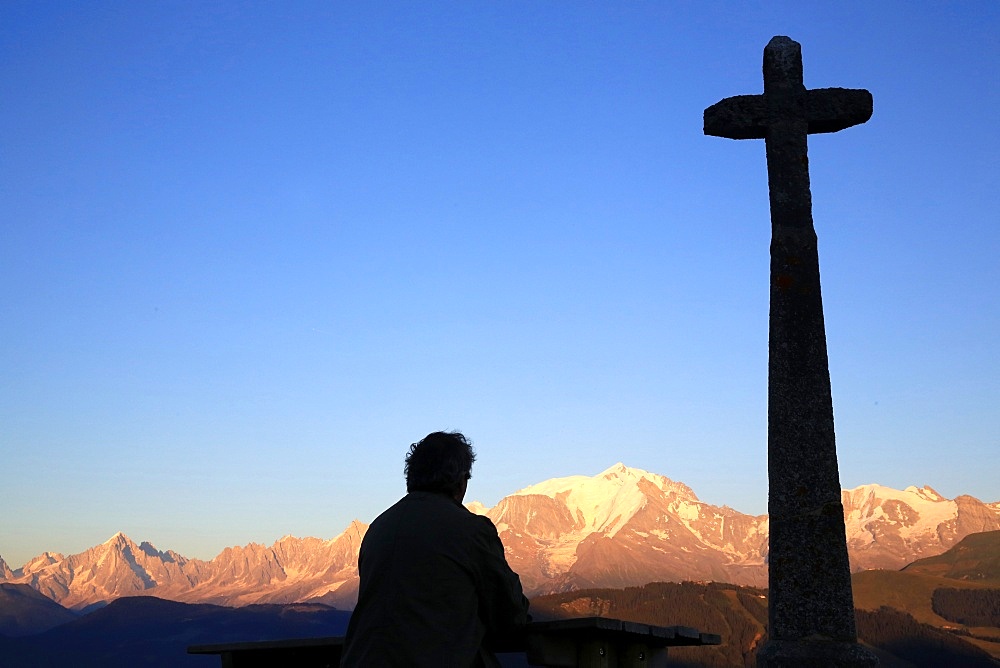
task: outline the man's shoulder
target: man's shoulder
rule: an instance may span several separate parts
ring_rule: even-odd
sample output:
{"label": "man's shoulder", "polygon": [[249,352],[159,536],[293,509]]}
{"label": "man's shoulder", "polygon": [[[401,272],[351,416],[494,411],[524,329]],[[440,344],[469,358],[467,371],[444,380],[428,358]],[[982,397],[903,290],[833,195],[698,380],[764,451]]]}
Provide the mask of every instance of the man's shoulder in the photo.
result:
{"label": "man's shoulder", "polygon": [[475,518],[482,517],[469,510],[464,506],[445,494],[430,492],[417,491],[408,493],[382,514],[398,512],[425,512],[446,515],[459,520],[476,521]]}
{"label": "man's shoulder", "polygon": [[413,501],[423,501],[432,512],[445,516],[451,521],[459,524],[468,530],[479,532],[484,531],[495,535],[497,532],[495,526],[489,517],[471,511],[464,505],[445,495],[439,494],[416,492],[407,495],[408,497],[427,494],[424,496],[416,496]]}
{"label": "man's shoulder", "polygon": [[485,515],[474,513],[466,509],[472,522],[483,529],[487,529],[493,533],[497,532],[496,526],[490,518]]}
{"label": "man's shoulder", "polygon": [[485,515],[475,513],[460,503],[448,499],[447,509],[442,509],[458,521],[472,529],[489,531],[496,534],[496,529],[494,524],[490,518]]}
{"label": "man's shoulder", "polygon": [[435,522],[450,525],[454,528],[460,528],[467,532],[497,534],[496,527],[487,516],[475,513],[453,499],[443,494],[417,491],[408,493],[372,522],[372,527],[383,524],[395,524],[399,522],[406,522],[407,518],[420,517],[426,519],[433,516]]}

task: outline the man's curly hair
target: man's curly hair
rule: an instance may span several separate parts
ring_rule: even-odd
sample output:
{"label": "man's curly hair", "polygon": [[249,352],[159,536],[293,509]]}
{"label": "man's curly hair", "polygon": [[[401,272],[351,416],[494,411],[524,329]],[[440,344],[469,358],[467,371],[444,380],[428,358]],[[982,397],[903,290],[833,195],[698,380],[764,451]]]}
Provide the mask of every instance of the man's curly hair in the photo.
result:
{"label": "man's curly hair", "polygon": [[471,442],[460,432],[433,432],[419,442],[411,444],[405,459],[404,472],[408,492],[423,491],[442,493],[452,496],[460,492],[462,483],[471,477],[471,467],[476,458]]}

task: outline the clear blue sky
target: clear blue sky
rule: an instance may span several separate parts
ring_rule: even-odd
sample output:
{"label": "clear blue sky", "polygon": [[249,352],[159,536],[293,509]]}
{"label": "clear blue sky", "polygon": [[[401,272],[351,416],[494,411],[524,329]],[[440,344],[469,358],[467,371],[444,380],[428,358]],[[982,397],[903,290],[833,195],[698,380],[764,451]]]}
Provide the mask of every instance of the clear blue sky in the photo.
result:
{"label": "clear blue sky", "polygon": [[367,522],[403,493],[402,460],[407,445],[433,429],[462,429],[480,452],[469,496],[491,505],[507,493],[550,477],[597,473],[619,461],[685,482],[706,502],[766,513],[766,371],[769,219],[763,142],[703,137],[702,111],[723,97],[761,92],[761,50],[773,34],[802,42],[807,87],[868,87],[876,109],[868,124],[810,140],[814,213],[819,238],[842,484],[931,485],[943,494],[1000,501],[1000,130],[1000,4],[995,2],[715,3],[446,2],[30,2],[0,4],[0,554],[15,568],[43,550],[76,553],[121,531],[191,557],[211,558],[227,545],[272,541],[285,534],[333,537],[354,517]]}

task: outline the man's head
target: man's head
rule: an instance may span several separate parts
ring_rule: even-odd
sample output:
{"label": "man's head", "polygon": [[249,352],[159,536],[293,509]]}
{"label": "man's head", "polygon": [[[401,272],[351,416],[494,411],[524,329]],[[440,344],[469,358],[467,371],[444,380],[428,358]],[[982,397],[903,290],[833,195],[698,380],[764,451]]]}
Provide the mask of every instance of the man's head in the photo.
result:
{"label": "man's head", "polygon": [[406,479],[408,492],[423,491],[442,493],[461,501],[464,496],[467,483],[475,457],[471,444],[464,435],[458,432],[433,432],[420,441],[411,445],[405,460],[404,472]]}

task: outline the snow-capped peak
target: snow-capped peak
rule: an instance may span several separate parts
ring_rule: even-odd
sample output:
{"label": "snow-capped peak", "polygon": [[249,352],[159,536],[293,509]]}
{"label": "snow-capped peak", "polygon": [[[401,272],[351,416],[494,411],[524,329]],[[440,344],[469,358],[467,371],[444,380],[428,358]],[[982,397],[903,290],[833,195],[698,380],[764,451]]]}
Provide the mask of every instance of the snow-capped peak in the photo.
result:
{"label": "snow-capped peak", "polygon": [[846,528],[850,539],[869,541],[874,540],[867,526],[874,521],[884,521],[899,526],[900,536],[905,539],[926,534],[935,534],[941,524],[957,515],[957,502],[945,498],[928,486],[920,488],[913,486],[900,490],[876,484],[867,484],[843,492]]}
{"label": "snow-capped peak", "polygon": [[662,490],[674,492],[687,499],[698,500],[690,488],[660,475],[636,468],[629,467],[620,462],[594,476],[577,475],[547,480],[517,491],[514,496],[537,495],[547,496],[565,504],[572,516],[581,521],[589,531],[601,531],[613,534],[646,503],[647,497],[640,488],[640,481],[645,480]]}
{"label": "snow-capped peak", "polygon": [[659,479],[668,480],[662,476],[650,473],[641,469],[629,467],[620,462],[594,476],[576,475],[550,479],[516,491],[514,495],[527,495],[538,494],[555,498],[560,494],[573,490],[591,490],[604,489],[637,483],[643,477],[655,482]]}
{"label": "snow-capped peak", "polygon": [[648,476],[653,475],[648,472],[641,469],[631,468],[625,465],[620,461],[598,475],[605,478],[637,479],[644,476]]}
{"label": "snow-capped peak", "polygon": [[951,502],[929,486],[919,488],[915,486],[908,486],[904,490],[900,490],[877,484],[866,484],[843,492],[848,505],[856,507],[864,505],[873,501],[877,502],[891,500],[901,501],[917,509],[921,506]]}
{"label": "snow-capped peak", "polygon": [[123,531],[118,531],[110,538],[104,542],[104,545],[121,544],[125,544],[131,542],[131,540]]}
{"label": "snow-capped peak", "polygon": [[903,491],[914,494],[920,497],[935,502],[945,500],[944,497],[931,487],[926,485],[920,489],[914,486],[909,486]]}

